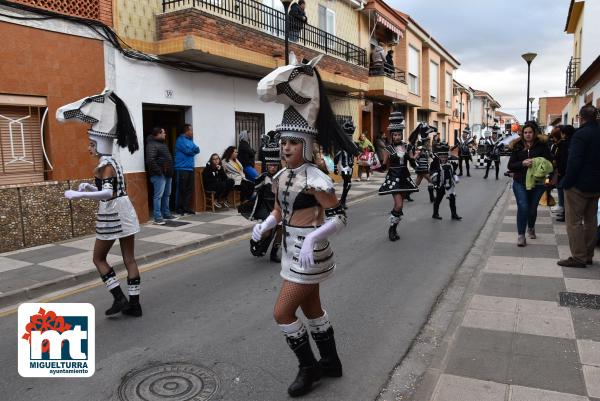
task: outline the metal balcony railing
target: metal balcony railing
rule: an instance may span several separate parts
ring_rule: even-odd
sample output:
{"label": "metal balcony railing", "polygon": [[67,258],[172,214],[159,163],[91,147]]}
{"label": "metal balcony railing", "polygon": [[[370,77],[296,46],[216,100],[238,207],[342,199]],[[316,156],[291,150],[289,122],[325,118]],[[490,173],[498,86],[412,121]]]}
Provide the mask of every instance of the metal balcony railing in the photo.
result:
{"label": "metal balcony railing", "polygon": [[580,59],[578,58],[571,57],[568,65],[566,71],[566,76],[565,95],[572,95],[572,92],[575,87],[575,83],[578,77],[578,73],[580,61]]}
{"label": "metal balcony railing", "polygon": [[[263,4],[254,0],[162,0],[163,12],[174,11],[189,8],[196,8],[240,23],[244,25],[283,39],[285,35],[285,13]],[[360,66],[367,67],[366,50],[309,24],[303,24],[292,18],[290,22],[288,37],[290,42],[302,45],[340,58],[346,61]]]}
{"label": "metal balcony railing", "polygon": [[386,63],[382,66],[370,63],[369,68],[369,76],[385,76],[389,78],[393,79],[399,82],[406,84],[406,74],[405,72]]}

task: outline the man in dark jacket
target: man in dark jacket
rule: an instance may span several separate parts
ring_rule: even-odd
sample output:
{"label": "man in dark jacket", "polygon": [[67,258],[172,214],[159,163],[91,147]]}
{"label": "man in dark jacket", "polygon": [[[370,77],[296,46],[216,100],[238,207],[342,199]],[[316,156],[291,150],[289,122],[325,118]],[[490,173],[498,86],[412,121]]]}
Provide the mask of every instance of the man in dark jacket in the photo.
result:
{"label": "man in dark jacket", "polygon": [[239,133],[238,155],[237,157],[239,162],[242,164],[245,176],[245,178],[253,182],[258,177],[258,173],[254,166],[255,162],[255,156],[256,152],[251,146],[249,142],[249,136],[248,131],[244,130]]}
{"label": "man in dark jacket", "polygon": [[593,255],[596,242],[598,200],[600,196],[600,128],[598,120],[598,110],[592,105],[585,105],[579,112],[581,123],[580,128],[575,131],[570,142],[566,174],[562,182],[565,199],[565,212],[567,232],[572,257],[558,261],[558,265],[568,267],[578,267],[582,268],[592,264]]}
{"label": "man in dark jacket", "polygon": [[145,153],[146,169],[153,187],[153,212],[154,224],[161,225],[165,225],[165,220],[170,220],[175,218],[171,213],[169,209],[169,202],[173,172],[173,163],[171,154],[165,142],[166,134],[165,130],[159,127],[155,127],[152,132],[145,147]]}
{"label": "man in dark jacket", "polygon": [[182,215],[186,213],[191,214],[196,214],[190,206],[192,195],[194,192],[194,169],[195,165],[194,160],[195,156],[200,153],[200,149],[193,141],[193,132],[191,124],[185,124],[183,131],[176,140],[175,153],[176,200],[175,198],[176,212]]}
{"label": "man in dark jacket", "polygon": [[290,41],[295,42],[298,40],[300,33],[307,21],[305,10],[305,0],[299,0],[298,2],[291,5],[289,12],[288,37]]}

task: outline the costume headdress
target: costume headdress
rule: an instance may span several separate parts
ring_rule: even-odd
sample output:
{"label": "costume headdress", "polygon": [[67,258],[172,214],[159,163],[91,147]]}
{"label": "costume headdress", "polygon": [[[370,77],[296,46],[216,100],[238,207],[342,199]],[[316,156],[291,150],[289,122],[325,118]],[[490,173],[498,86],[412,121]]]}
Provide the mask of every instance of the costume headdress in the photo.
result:
{"label": "costume headdress", "polygon": [[440,142],[440,143],[436,145],[435,153],[437,156],[444,155],[448,155],[450,150],[449,145],[445,142]]}
{"label": "costume headdress", "polygon": [[437,133],[437,128],[429,125],[425,122],[420,122],[410,135],[409,137],[409,141],[412,145],[417,146],[423,146],[428,144],[430,135],[436,133]]}
{"label": "costume headdress", "polygon": [[340,147],[352,154],[357,154],[358,150],[336,121],[319,74],[315,67],[324,55],[320,55],[305,63],[298,62],[294,54],[290,52],[290,64],[276,69],[263,78],[258,84],[257,93],[262,101],[279,103],[284,105],[285,110],[281,124],[275,127],[281,139],[290,138],[303,142],[303,159],[308,162],[313,162],[313,145],[315,141],[321,145],[326,153],[330,152],[333,147]]}
{"label": "costume headdress", "polygon": [[471,130],[469,126],[467,125],[466,125],[462,132],[465,133],[469,134],[467,135],[470,136],[471,136]]}
{"label": "costume headdress", "polygon": [[390,114],[389,120],[388,131],[392,134],[396,132],[404,133],[405,125],[403,113],[399,110],[399,106],[394,104],[394,110]]}
{"label": "costume headdress", "polygon": [[280,139],[280,135],[275,131],[270,131],[266,134],[263,134],[261,138],[261,156],[265,164],[281,164]]}
{"label": "costume headdress", "polygon": [[63,122],[70,119],[77,119],[83,122],[91,124],[88,134],[90,139],[96,143],[96,150],[99,154],[106,155],[111,155],[113,152],[113,146],[115,138],[119,147],[127,147],[132,154],[139,149],[136,133],[128,110],[124,102],[111,90],[105,89],[102,93],[81,99],[77,101],[63,106],[58,109],[56,113],[57,120]]}

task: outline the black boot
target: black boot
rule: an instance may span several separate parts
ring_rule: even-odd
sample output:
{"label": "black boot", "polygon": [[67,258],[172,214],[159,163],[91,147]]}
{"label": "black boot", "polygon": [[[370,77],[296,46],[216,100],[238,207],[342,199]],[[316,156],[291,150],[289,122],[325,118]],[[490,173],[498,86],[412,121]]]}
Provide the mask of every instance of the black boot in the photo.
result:
{"label": "black boot", "polygon": [[396,229],[398,224],[397,223],[395,224],[391,224],[388,231],[389,240],[393,242],[394,241],[396,241],[400,239],[399,235],[397,233]]}
{"label": "black boot", "polygon": [[136,278],[128,278],[127,283],[128,281],[129,302],[127,307],[123,308],[122,312],[123,314],[135,317],[142,317],[142,309],[139,301],[140,285],[141,281],[139,277]]}
{"label": "black boot", "polygon": [[456,200],[455,195],[451,195],[449,198],[449,201],[452,217],[453,220],[462,220],[462,217],[457,214],[456,209]]}
{"label": "black boot", "polygon": [[311,335],[315,342],[319,351],[321,358],[318,362],[321,368],[323,376],[330,377],[342,377],[342,365],[337,353],[334,336],[334,332],[331,326],[326,332],[320,333],[311,332]]}
{"label": "black boot", "polygon": [[110,291],[114,298],[113,303],[111,307],[105,311],[105,315],[110,316],[118,313],[125,310],[129,305],[128,301],[124,294],[119,286],[112,289]]}
{"label": "black boot", "polygon": [[433,186],[428,186],[428,191],[430,199],[430,202],[433,203],[435,202],[434,190]]}
{"label": "black boot", "polygon": [[128,306],[128,301],[120,288],[119,281],[112,267],[107,274],[101,276],[102,280],[113,296],[114,299],[111,307],[105,311],[105,315],[109,316],[121,312],[124,308]]}
{"label": "black boot", "polygon": [[281,259],[279,255],[279,250],[281,246],[281,244],[277,242],[274,242],[271,248],[270,256],[270,260],[273,262],[280,263],[281,261]]}
{"label": "black boot", "polygon": [[299,363],[299,371],[293,383],[288,388],[288,393],[291,397],[295,397],[307,394],[312,388],[312,384],[320,380],[322,374],[320,365],[316,360],[311,349],[307,332],[305,332],[303,336],[297,339],[286,337],[288,344],[297,356]]}

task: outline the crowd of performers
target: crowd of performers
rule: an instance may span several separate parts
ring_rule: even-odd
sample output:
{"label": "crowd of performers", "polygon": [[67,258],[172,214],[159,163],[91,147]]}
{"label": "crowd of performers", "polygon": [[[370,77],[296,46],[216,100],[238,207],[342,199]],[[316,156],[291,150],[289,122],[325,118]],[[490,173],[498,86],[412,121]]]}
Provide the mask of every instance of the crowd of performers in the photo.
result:
{"label": "crowd of performers", "polygon": [[[339,125],[335,118],[316,67],[321,58],[300,62],[291,54],[291,64],[275,69],[258,83],[257,92],[262,101],[279,103],[284,106],[282,122],[272,131],[262,137],[261,149],[262,173],[255,179],[254,198],[240,207],[242,216],[257,222],[252,231],[250,250],[253,256],[265,256],[271,246],[270,260],[281,263],[282,285],[274,307],[274,318],[298,361],[299,371],[287,391],[293,397],[308,393],[322,377],[342,377],[342,364],[338,356],[330,314],[323,309],[320,296],[320,283],[333,275],[336,266],[333,251],[328,238],[347,227],[347,196],[351,187],[354,159],[360,152],[353,140],[355,127],[351,120]],[[93,261],[103,281],[113,297],[113,305],[104,313],[111,316],[120,312],[135,317],[143,316],[140,301],[140,275],[134,255],[134,236],[140,229],[136,213],[127,195],[122,166],[113,156],[114,144],[133,153],[139,148],[135,131],[127,108],[118,96],[109,90],[62,107],[56,112],[59,120],[77,119],[91,125],[88,131],[90,154],[100,160],[94,171],[95,184],[82,183],[76,190],[65,191],[67,199],[90,199],[99,202]],[[444,197],[448,198],[452,220],[463,219],[457,214],[456,187],[465,162],[468,177],[470,154],[473,143],[467,128],[458,144],[458,157],[452,155],[448,143],[430,139],[438,130],[421,122],[410,136],[408,142],[404,142],[404,117],[399,110],[391,112],[388,129],[391,142],[384,148],[383,165],[387,173],[378,193],[393,196],[393,207],[390,213],[388,235],[390,241],[398,241],[397,227],[403,215],[403,204],[425,179],[433,208],[432,219],[442,219],[438,210]],[[315,164],[314,148],[321,148],[325,153],[334,155],[334,173],[341,175],[343,183],[341,198],[336,197],[333,180]],[[117,275],[107,261],[108,252],[116,240],[120,242],[123,259],[127,272],[128,297],[122,292]],[[499,160],[496,156],[497,133],[489,139],[490,157],[485,178],[493,161],[498,179]],[[316,359],[310,344],[311,336],[321,357]],[[411,179],[410,165],[416,173],[416,182]],[[301,308],[304,318],[297,316]]]}

